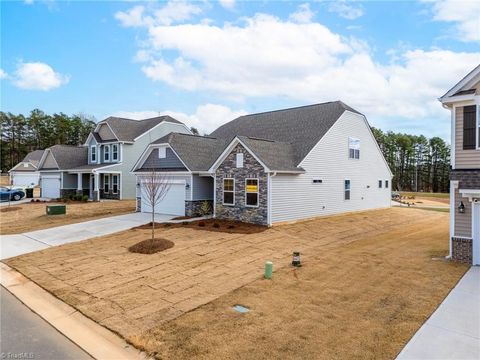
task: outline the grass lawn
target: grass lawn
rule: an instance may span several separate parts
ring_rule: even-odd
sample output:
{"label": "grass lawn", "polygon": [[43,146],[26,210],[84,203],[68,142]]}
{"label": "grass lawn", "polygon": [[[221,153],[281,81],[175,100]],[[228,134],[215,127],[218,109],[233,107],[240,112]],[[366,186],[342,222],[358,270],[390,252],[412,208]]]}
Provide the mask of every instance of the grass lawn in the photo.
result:
{"label": "grass lawn", "polygon": [[81,222],[114,215],[118,215],[133,212],[135,209],[135,200],[124,200],[120,201],[114,201],[79,203],[71,203],[67,204],[67,215],[46,215],[46,205],[51,203],[27,203],[17,204],[12,201],[10,207],[17,210],[4,212],[8,205],[0,207],[0,234],[14,234],[54,227],[69,224]]}
{"label": "grass lawn", "polygon": [[[233,234],[185,228],[160,228],[161,236],[175,243],[173,248],[151,255],[131,254],[127,247],[148,237],[149,229],[135,229],[99,238],[52,248],[10,259],[5,262],[97,322],[118,333],[134,345],[159,358],[178,359],[192,358],[209,359],[380,358],[393,359],[469,267],[440,259],[448,252],[448,214],[414,209],[390,209],[343,215],[276,227],[253,234]],[[265,260],[273,260],[275,270],[273,280],[261,279]],[[301,252],[303,266],[297,269],[290,268],[291,254],[295,249]],[[248,314],[239,314],[231,309],[237,303],[252,309]]]}

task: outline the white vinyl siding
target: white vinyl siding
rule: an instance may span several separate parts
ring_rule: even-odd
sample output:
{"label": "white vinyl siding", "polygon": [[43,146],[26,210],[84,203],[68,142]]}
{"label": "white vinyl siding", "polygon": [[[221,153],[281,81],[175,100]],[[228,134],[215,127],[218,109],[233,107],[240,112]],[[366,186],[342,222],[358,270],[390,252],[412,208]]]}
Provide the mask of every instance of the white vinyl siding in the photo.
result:
{"label": "white vinyl siding", "polygon": [[[271,177],[271,223],[295,220],[344,212],[378,208],[385,208],[390,206],[390,195],[388,191],[377,191],[378,179],[392,179],[388,168],[363,117],[350,112],[345,112],[324,137],[314,148],[300,165],[307,171],[303,174],[295,175],[278,174]],[[353,161],[346,156],[345,151],[340,151],[342,144],[347,144],[350,135],[360,140],[362,150],[360,159]],[[344,200],[344,179],[351,179],[351,198],[348,202]],[[312,178],[323,179],[321,184],[313,184]]]}

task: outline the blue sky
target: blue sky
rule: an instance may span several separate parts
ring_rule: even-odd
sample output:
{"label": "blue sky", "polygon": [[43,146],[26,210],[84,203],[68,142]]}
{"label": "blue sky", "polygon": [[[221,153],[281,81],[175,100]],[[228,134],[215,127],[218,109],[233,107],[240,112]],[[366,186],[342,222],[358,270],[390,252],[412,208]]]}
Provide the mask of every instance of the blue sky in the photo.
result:
{"label": "blue sky", "polygon": [[142,118],[168,113],[204,132],[210,132],[219,125],[242,114],[296,106],[340,99],[365,114],[372,125],[388,130],[437,135],[448,139],[449,116],[436,99],[480,62],[480,1],[401,2],[321,1],[244,2],[231,0],[187,2],[183,1],[151,2],[35,1],[1,2],[1,110],[26,114],[35,107],[47,112],[84,113],[93,115],[99,120],[111,115]]}

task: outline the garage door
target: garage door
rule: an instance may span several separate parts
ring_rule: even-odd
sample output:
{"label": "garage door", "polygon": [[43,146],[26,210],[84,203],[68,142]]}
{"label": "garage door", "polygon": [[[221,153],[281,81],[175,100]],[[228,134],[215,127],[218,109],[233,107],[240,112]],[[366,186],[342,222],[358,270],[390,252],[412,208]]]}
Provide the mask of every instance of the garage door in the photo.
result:
{"label": "garage door", "polygon": [[[170,187],[168,192],[163,199],[159,203],[155,205],[155,213],[158,213],[171,215],[184,216],[185,214],[185,183],[173,183]],[[151,213],[153,208],[147,199],[143,186],[142,188],[141,211]]]}
{"label": "garage door", "polygon": [[13,181],[13,185],[16,186],[32,186],[32,183],[34,186],[38,185],[39,179],[39,174],[37,173],[21,174],[23,173],[16,173],[12,174]]}
{"label": "garage door", "polygon": [[60,177],[43,177],[42,175],[41,182],[41,195],[42,197],[51,198],[59,198],[60,196]]}

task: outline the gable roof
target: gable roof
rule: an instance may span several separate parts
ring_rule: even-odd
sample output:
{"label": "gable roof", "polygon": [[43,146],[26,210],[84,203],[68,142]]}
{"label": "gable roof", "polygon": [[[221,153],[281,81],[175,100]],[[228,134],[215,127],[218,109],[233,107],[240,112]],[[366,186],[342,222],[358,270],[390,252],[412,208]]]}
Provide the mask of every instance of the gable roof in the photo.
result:
{"label": "gable roof", "polygon": [[80,146],[60,145],[55,145],[44,151],[50,151],[50,152],[57,163],[59,171],[60,170],[72,169],[78,167],[88,164],[88,151],[87,147]]}
{"label": "gable roof", "polygon": [[[183,123],[167,115],[162,116],[141,120],[134,120],[125,118],[113,117],[109,117],[98,124],[107,123],[113,132],[119,141],[133,142],[136,138],[159,124],[163,122],[168,122],[180,124],[184,124]],[[94,135],[97,141],[98,142],[102,142],[102,139],[98,140],[95,131]],[[103,140],[104,142],[109,140]]]}
{"label": "gable roof", "polygon": [[154,144],[169,144],[170,146],[185,164],[190,171],[207,171],[222,152],[227,144],[226,139],[218,139],[211,137],[178,133],[169,133],[169,134],[151,143]]}
{"label": "gable roof", "polygon": [[438,99],[442,102],[446,101],[447,99],[451,97],[465,95],[474,94],[476,90],[470,87],[473,86],[480,80],[480,64],[479,64],[456,84],[443,95]]}
{"label": "gable roof", "polygon": [[[263,155],[275,163],[275,167],[280,165],[297,166],[335,123],[345,111],[362,114],[340,101],[311,105],[242,116],[221,126],[209,135],[213,137],[226,139],[230,142],[235,136],[250,138],[249,143],[259,151],[263,151]],[[275,149],[281,152],[282,159],[273,159],[269,154]],[[271,140],[278,143],[268,145],[254,140],[260,138],[266,140]]]}
{"label": "gable roof", "polygon": [[34,166],[38,166],[39,163],[43,155],[44,151],[45,150],[34,150],[26,155],[22,161],[23,162],[29,162],[33,164]]}

